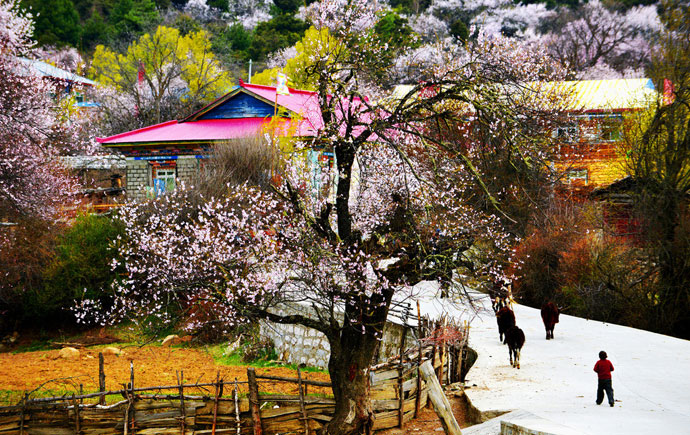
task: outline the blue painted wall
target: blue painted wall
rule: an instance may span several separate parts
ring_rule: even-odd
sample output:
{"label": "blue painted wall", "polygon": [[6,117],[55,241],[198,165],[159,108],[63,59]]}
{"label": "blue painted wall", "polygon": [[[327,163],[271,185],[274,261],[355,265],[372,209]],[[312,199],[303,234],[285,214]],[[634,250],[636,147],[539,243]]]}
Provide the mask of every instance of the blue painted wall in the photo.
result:
{"label": "blue painted wall", "polygon": [[211,110],[199,118],[200,120],[207,119],[229,119],[255,117],[263,118],[269,116],[273,117],[274,111],[274,107],[267,103],[244,93],[240,92],[221,105]]}

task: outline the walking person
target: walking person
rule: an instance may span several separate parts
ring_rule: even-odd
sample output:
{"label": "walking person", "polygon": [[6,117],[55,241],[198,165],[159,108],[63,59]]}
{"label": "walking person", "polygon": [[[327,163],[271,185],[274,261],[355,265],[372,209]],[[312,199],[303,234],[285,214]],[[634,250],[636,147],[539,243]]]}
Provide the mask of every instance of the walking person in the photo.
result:
{"label": "walking person", "polygon": [[605,390],[610,406],[614,407],[614,398],[612,384],[612,378],[611,373],[614,369],[613,364],[607,359],[607,355],[605,351],[599,351],[599,359],[594,366],[594,370],[598,376],[598,383],[596,403],[598,406],[602,403],[604,396],[604,392]]}

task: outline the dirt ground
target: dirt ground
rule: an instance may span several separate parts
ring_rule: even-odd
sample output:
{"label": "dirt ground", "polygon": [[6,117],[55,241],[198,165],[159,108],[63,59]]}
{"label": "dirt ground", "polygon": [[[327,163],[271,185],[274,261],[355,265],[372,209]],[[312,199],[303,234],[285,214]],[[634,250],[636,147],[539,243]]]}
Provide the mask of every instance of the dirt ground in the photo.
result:
{"label": "dirt ground", "polygon": [[[210,354],[201,349],[152,346],[132,346],[123,348],[123,355],[104,355],[104,366],[107,390],[118,390],[130,380],[130,361],[134,367],[134,387],[169,385],[177,385],[177,372],[183,371],[185,384],[199,382],[214,382],[218,371],[222,380],[233,381],[236,377],[240,382],[247,379],[247,368],[242,366],[227,366],[217,364]],[[4,390],[3,402],[12,401],[12,396],[21,397],[22,392],[28,392],[38,388],[44,390],[39,394],[44,396],[51,391],[71,391],[78,393],[81,384],[85,392],[98,391],[98,354],[103,348],[82,348],[78,357],[70,359],[63,359],[58,356],[59,350],[53,350],[18,353],[0,353],[0,390]],[[260,390],[264,392],[290,394],[298,394],[295,384],[279,383],[260,383]],[[256,368],[257,374],[267,374],[276,376],[297,378],[295,370],[283,367]],[[329,378],[327,373],[302,373],[306,379],[329,382]],[[326,393],[326,389],[309,386],[309,393]]]}
{"label": "dirt ground", "polygon": [[[103,351],[104,346],[82,348],[78,357],[67,359],[58,357],[59,350],[47,350],[17,353],[0,353],[0,406],[18,402],[25,392],[33,392],[31,397],[58,395],[68,392],[78,394],[81,388],[85,393],[98,391],[98,353]],[[185,384],[214,382],[217,372],[225,381],[247,381],[247,366],[229,366],[216,363],[211,355],[202,348],[147,346],[142,347],[132,345],[121,347],[124,353],[120,355],[104,355],[104,362],[107,390],[119,390],[130,380],[130,363],[134,365],[135,387],[177,385],[177,372],[183,371]],[[442,425],[433,407],[422,408],[419,417],[407,423],[403,429],[395,428],[376,433],[382,435],[393,435],[442,433]],[[298,394],[295,384],[260,381],[260,391],[278,394]],[[449,392],[449,398],[455,417],[462,428],[469,426],[464,401]],[[284,367],[256,368],[257,374],[296,378],[296,370]],[[328,374],[302,372],[305,379],[330,382]],[[308,393],[330,393],[329,389],[310,386]],[[198,390],[197,394],[212,394],[211,390]],[[196,394],[191,391],[187,394]]]}
{"label": "dirt ground", "polygon": [[[405,424],[404,428],[394,428],[376,432],[377,435],[395,435],[418,434],[422,435],[438,433],[443,433],[442,425],[440,420],[430,403],[429,406],[421,409],[417,418],[410,421]],[[452,393],[448,398],[454,415],[461,428],[469,427],[471,425],[466,413],[465,403],[461,398],[452,396]]]}

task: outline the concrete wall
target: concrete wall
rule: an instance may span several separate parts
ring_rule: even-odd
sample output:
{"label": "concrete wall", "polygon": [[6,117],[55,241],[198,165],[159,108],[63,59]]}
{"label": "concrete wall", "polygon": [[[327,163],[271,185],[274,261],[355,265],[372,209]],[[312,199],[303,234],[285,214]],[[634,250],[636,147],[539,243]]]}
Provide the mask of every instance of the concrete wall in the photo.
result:
{"label": "concrete wall", "polygon": [[[312,367],[327,368],[330,354],[330,347],[325,336],[316,330],[299,325],[291,325],[277,324],[265,321],[260,324],[261,336],[272,340],[279,359],[291,364],[305,364]],[[389,322],[384,329],[383,341],[380,346],[378,359],[375,363],[383,361],[399,352],[402,330],[403,326]],[[306,307],[291,305],[273,311],[278,315],[299,314],[313,317],[313,311]],[[416,342],[409,330],[406,340],[406,348]]]}

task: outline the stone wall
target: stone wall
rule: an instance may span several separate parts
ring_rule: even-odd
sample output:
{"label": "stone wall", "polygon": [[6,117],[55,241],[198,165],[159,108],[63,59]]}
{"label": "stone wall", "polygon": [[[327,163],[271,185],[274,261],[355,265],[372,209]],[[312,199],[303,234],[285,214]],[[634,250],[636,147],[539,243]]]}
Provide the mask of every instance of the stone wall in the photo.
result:
{"label": "stone wall", "polygon": [[[263,321],[260,326],[261,336],[272,340],[279,359],[291,364],[304,364],[308,366],[327,369],[330,352],[330,347],[326,338],[321,332],[299,325],[291,325],[279,324]],[[390,357],[398,354],[403,326],[389,322],[385,325],[383,340],[380,346],[377,360],[374,364],[381,362]],[[308,308],[300,306],[285,306],[280,309],[276,309],[275,313],[280,315],[299,314],[313,316],[313,312]],[[416,341],[409,330],[406,340],[406,348]]]}
{"label": "stone wall", "polygon": [[[146,198],[146,188],[152,187],[152,171],[150,162],[146,160],[139,160],[127,159],[126,182],[127,199],[138,201],[142,200]],[[177,185],[184,184],[189,185],[195,182],[200,166],[198,158],[192,157],[180,156],[175,162]]]}
{"label": "stone wall", "polygon": [[126,193],[129,200],[139,201],[145,199],[146,196],[144,188],[150,185],[151,170],[147,161],[143,160],[128,160],[127,161],[126,188]]}
{"label": "stone wall", "polygon": [[187,185],[195,184],[194,183],[198,174],[199,168],[199,160],[196,158],[179,158],[177,161],[177,171],[176,169],[177,184],[183,183]]}

